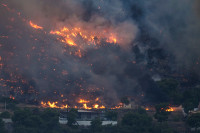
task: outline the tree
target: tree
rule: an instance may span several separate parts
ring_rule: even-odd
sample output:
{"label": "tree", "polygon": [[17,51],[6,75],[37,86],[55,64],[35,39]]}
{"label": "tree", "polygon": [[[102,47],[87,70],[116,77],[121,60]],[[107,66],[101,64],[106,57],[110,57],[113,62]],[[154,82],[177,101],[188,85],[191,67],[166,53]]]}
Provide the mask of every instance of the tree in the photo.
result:
{"label": "tree", "polygon": [[146,114],[143,113],[141,114],[137,112],[130,112],[126,114],[125,114],[123,118],[122,117],[121,125],[122,125],[121,129],[122,131],[120,132],[124,132],[128,131],[125,129],[129,129],[128,133],[129,132],[132,132],[133,131],[137,133],[142,133],[147,132],[150,128],[152,124],[152,120],[151,117],[150,117]]}
{"label": "tree", "polygon": [[155,125],[153,126],[155,127],[153,127],[151,132],[154,133],[176,133],[176,131],[175,131],[171,128],[169,126],[167,123],[168,122],[162,122],[164,123],[159,123]]}
{"label": "tree", "polygon": [[59,115],[57,111],[53,109],[45,109],[44,111],[25,109],[23,110],[19,110],[15,111],[13,117],[12,116],[14,131],[14,133],[61,133],[62,130],[58,122],[58,117]]}
{"label": "tree", "polygon": [[4,125],[4,121],[3,123],[2,119],[0,119],[0,133],[6,133],[5,126]]}
{"label": "tree", "polygon": [[112,120],[117,120],[118,113],[115,111],[106,111],[105,115],[107,119]]}
{"label": "tree", "polygon": [[67,116],[68,124],[67,122],[68,126],[72,127],[76,122],[76,119],[78,115],[78,111],[76,109],[72,109],[68,112]]}
{"label": "tree", "polygon": [[0,114],[0,118],[10,118],[11,116],[9,112],[7,111],[4,112]]}
{"label": "tree", "polygon": [[172,79],[164,79],[164,80],[157,82],[158,86],[162,91],[163,93],[162,97],[164,98],[164,102],[170,102],[174,104],[180,104],[181,102],[181,98],[182,96],[178,87],[179,85],[179,84],[176,80]]}
{"label": "tree", "polygon": [[171,113],[166,110],[169,109],[169,105],[166,103],[160,103],[162,104],[158,104],[154,107],[156,108],[156,112],[154,116],[158,121],[158,122],[162,122],[167,120],[168,119],[168,115]]}
{"label": "tree", "polygon": [[184,99],[183,100],[183,106],[186,113],[190,111],[191,110],[192,110],[197,107],[198,107],[198,106],[200,99],[200,88],[198,87],[194,88],[191,88],[185,91],[183,94]]}
{"label": "tree", "polygon": [[200,113],[195,113],[197,114],[193,114],[187,118],[187,121],[186,121],[189,126],[194,127],[195,127],[196,130],[199,126],[200,128]]}
{"label": "tree", "polygon": [[101,122],[100,118],[95,118],[95,119],[91,121],[91,128],[93,132],[102,131],[102,120]]}

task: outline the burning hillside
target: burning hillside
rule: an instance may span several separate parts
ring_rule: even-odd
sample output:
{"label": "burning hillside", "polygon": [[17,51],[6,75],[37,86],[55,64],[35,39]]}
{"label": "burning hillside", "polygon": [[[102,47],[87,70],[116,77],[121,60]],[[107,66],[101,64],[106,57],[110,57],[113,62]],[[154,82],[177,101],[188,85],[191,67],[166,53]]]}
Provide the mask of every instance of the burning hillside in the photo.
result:
{"label": "burning hillside", "polygon": [[[0,3],[0,68],[0,95],[28,103],[33,103],[38,104],[44,107],[61,108],[66,108],[70,107],[91,109],[112,108],[119,108],[120,99],[125,96],[130,96],[140,101],[144,100],[147,96],[156,101],[162,100],[161,91],[157,86],[155,82],[160,80],[164,77],[170,76],[179,77],[187,81],[184,77],[185,70],[180,72],[176,70],[177,65],[182,54],[181,52],[174,54],[175,48],[170,45],[177,43],[172,39],[179,35],[171,37],[168,29],[174,29],[160,26],[156,20],[146,19],[153,14],[147,13],[152,7],[148,2],[133,2],[131,1],[123,2],[119,0],[115,1],[95,0],[97,1],[77,0],[46,0],[42,1],[36,0],[9,0],[11,1],[3,0]],[[199,57],[195,56],[195,64],[193,70],[198,72],[198,65]]]}
{"label": "burning hillside", "polygon": [[[7,96],[27,102],[38,103],[45,107],[59,108],[76,107],[89,109],[96,108],[105,108],[105,104],[109,107],[113,107],[119,102],[117,94],[112,92],[114,92],[112,83],[116,80],[109,71],[105,73],[103,69],[106,67],[111,67],[118,64],[115,62],[121,62],[118,52],[126,52],[126,50],[120,50],[122,44],[123,49],[130,43],[130,39],[122,36],[127,30],[131,30],[129,37],[131,34],[131,39],[134,38],[135,27],[130,23],[125,21],[116,25],[111,23],[101,16],[95,16],[95,22],[82,22],[78,19],[73,23],[69,22],[73,20],[73,18],[69,18],[69,20],[65,22],[56,22],[54,26],[50,26],[40,21],[37,24],[37,20],[31,19],[31,16],[26,16],[26,12],[21,11],[18,7],[13,6],[14,2],[2,1],[0,9],[3,13],[0,17],[5,19],[1,23],[3,31],[1,38],[1,49],[2,53],[0,57],[1,65],[1,91],[3,96]],[[77,100],[82,97],[85,99],[89,99],[89,102],[81,102]],[[113,71],[121,73],[116,67]],[[106,51],[102,53],[102,55],[100,51]]]}

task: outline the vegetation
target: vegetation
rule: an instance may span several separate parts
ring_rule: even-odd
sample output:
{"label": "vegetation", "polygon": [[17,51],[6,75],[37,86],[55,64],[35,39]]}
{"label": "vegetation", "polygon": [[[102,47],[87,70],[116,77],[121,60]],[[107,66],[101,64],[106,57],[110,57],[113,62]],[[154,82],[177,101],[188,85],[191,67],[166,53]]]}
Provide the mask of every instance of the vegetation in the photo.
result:
{"label": "vegetation", "polygon": [[50,109],[46,109],[43,111],[42,112],[35,110],[23,109],[25,110],[19,110],[15,111],[13,116],[12,119],[14,123],[14,133],[51,133],[62,133],[62,129],[61,129],[59,124],[58,121],[58,117],[59,115],[57,111]]}
{"label": "vegetation", "polygon": [[91,124],[91,128],[92,132],[98,132],[102,131],[102,121],[98,118],[94,118],[96,119],[92,120]]}
{"label": "vegetation", "polygon": [[181,101],[182,96],[179,88],[179,84],[178,81],[177,81],[173,79],[164,79],[162,80],[158,82],[157,81],[158,86],[162,91],[162,97],[165,103],[166,102],[171,102],[169,103],[174,104],[178,105],[182,102]]}
{"label": "vegetation", "polygon": [[3,123],[2,119],[0,119],[0,133],[7,133],[5,129],[4,122]]}
{"label": "vegetation", "polygon": [[[6,100],[7,108],[11,111],[15,113],[11,117],[10,113],[6,111],[0,114],[0,129],[0,133],[6,133],[3,122],[1,118],[12,118],[14,131],[13,133],[28,133],[26,132],[35,133],[81,133],[174,133],[173,129],[171,129],[167,123],[170,112],[166,111],[169,107],[170,104],[174,105],[178,105],[182,104],[187,114],[191,110],[192,110],[198,106],[200,99],[200,87],[194,87],[189,89],[183,90],[179,89],[181,88],[180,84],[177,80],[171,79],[165,79],[160,81],[156,84],[161,91],[161,95],[162,99],[166,103],[160,103],[155,105],[156,113],[155,111],[154,118],[158,120],[156,122],[147,114],[146,110],[141,108],[129,112],[120,117],[121,121],[118,121],[118,125],[109,125],[103,126],[101,121],[98,117],[91,122],[91,126],[88,128],[82,128],[77,125],[76,121],[78,114],[76,109],[71,109],[67,115],[68,123],[67,125],[60,125],[58,122],[59,114],[60,113],[53,109],[46,109],[42,111],[38,109],[19,109],[15,106],[19,103],[13,99],[5,98],[0,98],[0,102],[4,104]],[[191,127],[200,127],[200,114],[192,114],[186,119],[186,123]],[[106,110],[105,117],[109,120],[118,120],[118,112],[115,110]],[[127,105],[130,103],[128,97],[122,97],[121,102]]]}
{"label": "vegetation", "polygon": [[189,89],[191,90],[186,90],[183,94],[184,99],[183,100],[183,106],[185,110],[185,112],[188,112],[190,110],[194,110],[192,109],[197,108],[200,101],[200,88],[198,87],[194,88]]}
{"label": "vegetation", "polygon": [[117,120],[118,113],[115,111],[111,111],[113,110],[109,111],[111,110],[105,112],[107,113],[105,115],[107,119],[115,121],[116,120]]}
{"label": "vegetation", "polygon": [[145,133],[150,131],[152,125],[152,121],[151,117],[150,117],[145,113],[134,112],[130,112],[130,113],[125,114],[123,118],[122,117],[120,132],[123,132],[130,133],[134,131],[136,133]]}
{"label": "vegetation", "polygon": [[196,130],[199,126],[200,128],[200,113],[195,113],[197,114],[193,114],[188,117],[186,123],[187,121],[187,123],[190,127],[194,127]]}
{"label": "vegetation", "polygon": [[[59,112],[55,109],[48,109],[40,110],[36,108],[34,109],[22,109],[14,111],[14,114],[12,115],[13,125],[14,130],[13,133],[174,133],[172,129],[168,127],[167,123],[161,122],[163,123],[157,123],[153,122],[153,119],[147,114],[146,110],[141,108],[127,112],[122,116],[120,121],[118,121],[118,125],[109,125],[103,126],[100,118],[95,118],[97,119],[92,120],[91,125],[90,127],[86,128],[81,127],[76,124],[77,113],[77,109],[71,109],[67,115],[68,123],[67,125],[60,125],[58,120],[59,116]],[[116,111],[117,110],[107,110],[106,115],[110,120],[116,120],[118,115]],[[6,133],[6,130],[5,130],[3,121],[0,118],[0,133]],[[2,116],[7,116],[6,117],[10,115],[8,112],[4,112]]]}
{"label": "vegetation", "polygon": [[10,118],[11,116],[11,114],[7,111],[4,112],[0,114],[0,118]]}
{"label": "vegetation", "polygon": [[162,104],[158,104],[155,106],[156,112],[154,116],[158,121],[158,122],[162,122],[167,120],[170,113],[170,112],[167,111],[168,108],[169,110],[169,104],[165,103],[160,103]]}
{"label": "vegetation", "polygon": [[77,113],[79,112],[75,109],[71,109],[68,113],[67,118],[68,122],[68,126],[73,127],[76,123],[76,119],[78,115]]}

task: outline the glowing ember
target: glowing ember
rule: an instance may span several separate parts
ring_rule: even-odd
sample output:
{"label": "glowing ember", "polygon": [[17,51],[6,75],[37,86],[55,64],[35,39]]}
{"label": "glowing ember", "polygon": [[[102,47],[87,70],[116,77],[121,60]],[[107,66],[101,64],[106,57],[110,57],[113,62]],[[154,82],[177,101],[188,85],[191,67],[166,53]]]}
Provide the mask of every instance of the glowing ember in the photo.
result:
{"label": "glowing ember", "polygon": [[31,21],[29,21],[30,26],[36,29],[42,29],[44,28],[35,24]]}
{"label": "glowing ember", "polygon": [[83,100],[85,99],[81,99],[77,102],[80,103],[89,103],[91,101]]}
{"label": "glowing ember", "polygon": [[99,101],[99,98],[97,98],[96,97],[95,102]]}

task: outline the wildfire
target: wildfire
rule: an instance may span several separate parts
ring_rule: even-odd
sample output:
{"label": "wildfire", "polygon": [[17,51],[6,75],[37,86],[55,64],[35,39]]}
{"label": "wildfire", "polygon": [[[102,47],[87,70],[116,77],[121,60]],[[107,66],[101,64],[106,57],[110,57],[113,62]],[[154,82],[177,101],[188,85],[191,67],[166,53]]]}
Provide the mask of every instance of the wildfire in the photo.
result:
{"label": "wildfire", "polygon": [[35,24],[31,21],[29,21],[30,26],[36,29],[42,29],[44,28]]}
{"label": "wildfire", "polygon": [[101,39],[105,39],[107,41],[105,42],[111,43],[115,43],[115,44],[117,43],[117,39],[113,33],[108,34],[108,36],[104,35],[104,33],[99,33],[101,34],[94,33],[84,30],[80,28],[74,27],[76,28],[70,28],[72,29],[65,27],[64,27],[59,30],[53,30],[49,33],[52,34],[59,36],[58,40],[59,40],[64,43],[68,44],[70,46],[77,46],[77,44],[75,43],[77,40],[77,38],[81,38],[85,41],[86,41],[90,44],[99,44]]}
{"label": "wildfire", "polygon": [[[100,105],[96,103],[94,104],[89,104],[93,106],[88,106],[88,105],[91,101],[83,99],[81,99],[77,102],[80,104],[82,104],[82,106],[75,106],[70,108],[88,109],[86,110],[97,109],[104,109],[107,108],[103,105]],[[69,108],[71,107],[67,105],[63,105],[59,104],[56,100],[56,102],[52,102],[48,101],[49,102],[43,102],[42,100],[41,105],[42,107],[47,108],[51,108],[64,109]],[[95,101],[97,100],[96,98]],[[99,101],[99,98],[98,99]]]}
{"label": "wildfire", "polygon": [[119,103],[119,105],[112,108],[110,109],[118,109],[122,108],[123,104],[124,103]]}
{"label": "wildfire", "polygon": [[[97,33],[82,29],[77,27],[72,28],[66,27],[64,27],[57,30],[51,30],[49,33],[49,34],[56,35],[58,40],[63,43],[66,44],[68,44],[64,46],[76,47],[77,49],[73,54],[79,57],[80,58],[83,56],[82,51],[84,49],[83,45],[91,45],[96,46],[97,44],[101,44],[102,39],[103,40],[108,43],[112,43],[116,44],[118,42],[117,39],[117,35],[113,33],[112,33],[107,30],[102,31],[102,33]],[[40,25],[35,24],[31,21],[29,21],[30,26],[35,29],[38,29],[43,30],[43,27],[39,26]]]}
{"label": "wildfire", "polygon": [[161,108],[161,110],[164,110],[168,112],[172,112],[175,111],[175,108],[170,106],[168,106],[168,109]]}
{"label": "wildfire", "polygon": [[168,107],[170,108],[165,110],[168,112],[172,112],[176,110],[172,107]]}
{"label": "wildfire", "polygon": [[54,108],[65,109],[70,107],[67,105],[58,106],[58,102],[53,102],[47,101],[49,102],[43,102],[42,100],[41,105],[41,106],[47,108],[47,107],[52,108]]}
{"label": "wildfire", "polygon": [[86,109],[90,110],[91,109],[93,108],[87,106],[87,104],[83,104],[83,108]]}
{"label": "wildfire", "polygon": [[80,103],[89,103],[91,101],[83,100],[85,99],[81,99],[77,102]]}
{"label": "wildfire", "polygon": [[96,104],[92,106],[94,107],[92,108],[98,109],[99,105],[98,104]]}

